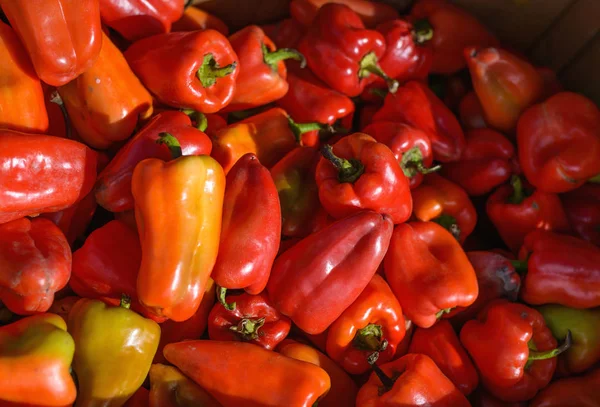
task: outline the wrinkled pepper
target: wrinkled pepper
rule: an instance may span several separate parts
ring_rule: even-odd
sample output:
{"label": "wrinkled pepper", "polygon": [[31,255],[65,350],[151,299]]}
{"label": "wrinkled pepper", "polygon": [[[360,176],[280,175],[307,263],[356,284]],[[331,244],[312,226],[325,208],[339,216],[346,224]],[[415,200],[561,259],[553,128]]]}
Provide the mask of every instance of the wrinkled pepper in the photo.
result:
{"label": "wrinkled pepper", "polygon": [[90,68],[98,56],[103,41],[98,0],[65,0],[27,1],[1,0],[0,5],[11,25],[23,43],[28,52],[38,77],[44,82],[53,86],[63,85],[72,80]]}
{"label": "wrinkled pepper", "polygon": [[92,190],[78,202],[60,211],[43,213],[39,216],[48,219],[58,226],[65,236],[71,247],[78,238],[83,237],[90,223],[97,208],[96,199]]}
{"label": "wrinkled pepper", "polygon": [[260,26],[266,34],[274,43],[279,48],[296,48],[305,32],[304,26],[296,20],[291,18],[287,18],[278,21],[272,24],[262,25]]}
{"label": "wrinkled pepper", "polygon": [[223,341],[188,341],[167,345],[164,350],[165,358],[203,388],[225,407],[242,406],[291,405],[301,407],[311,407],[329,390],[331,383],[328,375],[323,369],[312,364],[289,358],[250,343]]}
{"label": "wrinkled pepper", "polygon": [[[398,18],[398,12],[392,7],[383,3],[364,0],[338,0],[334,2],[347,6],[359,16],[365,26],[373,28],[380,23]],[[331,0],[292,0],[290,4],[290,13],[295,20],[306,26],[310,26],[315,19],[320,8],[329,3],[335,3]]]}
{"label": "wrinkled pepper", "polygon": [[429,328],[440,318],[457,307],[466,307],[472,304],[478,296],[478,286],[475,272],[458,242],[450,232],[435,222],[412,222],[397,225],[391,239],[390,247],[385,257],[384,264],[385,277],[401,305],[405,316],[418,326],[424,328]]}
{"label": "wrinkled pepper", "polygon": [[0,224],[26,216],[65,209],[79,201],[90,192],[96,177],[97,154],[83,144],[70,140],[53,136],[28,134],[9,130],[0,130],[0,179],[3,179],[3,186],[0,191]]}
{"label": "wrinkled pepper", "polygon": [[379,352],[379,364],[386,363],[394,359],[397,347],[404,337],[405,333],[405,322],[400,305],[389,286],[382,277],[376,274],[358,297],[337,319],[328,329],[326,348],[328,355],[350,374],[361,374],[371,369],[367,359],[372,352]]}
{"label": "wrinkled pepper", "polygon": [[70,368],[73,357],[75,345],[72,337],[67,332],[66,322],[56,314],[47,313],[30,316],[8,325],[0,327],[0,396],[0,406],[3,401],[28,404],[39,404],[47,406],[63,406],[70,405],[75,401],[77,390],[70,373]]}
{"label": "wrinkled pepper", "polygon": [[190,6],[185,8],[184,12],[180,19],[176,21],[172,24],[171,29],[173,32],[184,31],[194,31],[208,29],[216,30],[225,36],[229,35],[229,29],[225,23],[220,19],[218,17],[196,7]]}
{"label": "wrinkled pepper", "polygon": [[394,224],[402,223],[409,218],[412,210],[412,202],[409,183],[390,148],[364,133],[355,133],[343,138],[332,146],[326,144],[322,150],[323,156],[316,167],[316,182],[319,188],[319,198],[322,205],[332,217],[339,219],[366,209],[389,215]]}
{"label": "wrinkled pepper", "polygon": [[140,40],[131,45],[124,54],[131,68],[143,83],[161,102],[174,107],[192,109],[204,113],[214,113],[222,109],[231,101],[235,91],[237,77],[239,73],[237,56],[226,37],[217,31],[210,29],[205,30],[162,34]]}
{"label": "wrinkled pepper", "polygon": [[274,264],[267,288],[269,296],[276,309],[290,318],[303,331],[310,334],[317,334],[324,331],[355,301],[374,275],[387,250],[393,227],[390,217],[371,211],[363,211],[340,220],[305,238],[277,258]]}
{"label": "wrinkled pepper", "polygon": [[573,229],[581,238],[594,244],[600,247],[600,185],[589,183],[560,196],[563,207]]}
{"label": "wrinkled pepper", "polygon": [[554,382],[539,392],[537,396],[529,403],[529,407],[596,407],[600,405],[600,399],[598,396],[598,389],[600,385],[600,367],[582,376],[565,378]]}
{"label": "wrinkled pepper", "polygon": [[524,113],[519,120],[517,132],[519,159],[524,174],[533,185],[546,192],[560,193],[575,189],[590,179],[597,179],[600,173],[600,110],[592,101],[581,95],[564,91],[552,97],[543,103],[533,106]]}
{"label": "wrinkled pepper", "polygon": [[461,99],[459,106],[459,114],[460,122],[466,130],[481,129],[487,127],[482,106],[477,95],[474,91],[470,91]]}
{"label": "wrinkled pepper", "polygon": [[306,34],[299,44],[297,49],[306,57],[307,64],[313,73],[333,89],[350,97],[358,96],[367,84],[371,83],[378,77],[384,78],[390,91],[395,92],[398,87],[398,82],[387,75],[379,66],[378,61],[384,54],[386,45],[384,36],[376,31],[366,29],[358,14],[345,4],[327,3],[320,8]]}
{"label": "wrinkled pepper", "polygon": [[216,401],[212,396],[193,381],[184,375],[176,367],[160,364],[153,364],[150,369],[149,375],[151,388],[150,387],[149,403],[144,407],[221,407],[221,404]]}

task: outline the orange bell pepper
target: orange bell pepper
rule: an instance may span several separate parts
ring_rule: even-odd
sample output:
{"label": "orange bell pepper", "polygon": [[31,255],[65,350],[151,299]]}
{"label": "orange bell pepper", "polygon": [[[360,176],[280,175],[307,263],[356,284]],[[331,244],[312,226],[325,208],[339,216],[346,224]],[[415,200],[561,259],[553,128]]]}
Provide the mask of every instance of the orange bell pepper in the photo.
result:
{"label": "orange bell pepper", "polygon": [[149,403],[144,407],[190,407],[194,406],[205,407],[223,407],[212,396],[193,381],[187,377],[178,369],[174,367],[161,364],[153,364],[150,369],[149,375],[151,388],[149,396]]}
{"label": "orange bell pepper", "polygon": [[225,36],[229,35],[229,29],[223,21],[217,17],[205,11],[195,7],[191,6],[185,9],[182,17],[171,25],[171,32],[186,31],[195,31],[209,29],[216,30]]}

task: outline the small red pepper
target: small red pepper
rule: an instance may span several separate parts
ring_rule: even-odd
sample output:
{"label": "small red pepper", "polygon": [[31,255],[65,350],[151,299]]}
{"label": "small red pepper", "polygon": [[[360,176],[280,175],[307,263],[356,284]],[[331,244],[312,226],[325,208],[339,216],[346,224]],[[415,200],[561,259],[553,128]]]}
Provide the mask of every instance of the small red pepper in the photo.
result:
{"label": "small red pepper", "polygon": [[574,231],[583,239],[588,241],[600,247],[600,185],[593,184],[589,183],[567,193],[560,195],[563,207]]}
{"label": "small red pepper", "polygon": [[295,20],[306,26],[310,26],[315,19],[320,8],[330,3],[338,3],[347,6],[359,16],[366,27],[374,27],[378,24],[387,21],[395,19],[399,17],[398,12],[392,7],[383,3],[364,0],[292,0],[290,4],[290,13]]}
{"label": "small red pepper", "polygon": [[465,130],[469,130],[485,128],[487,127],[482,106],[477,95],[474,91],[469,91],[462,99],[459,105],[459,115],[460,121]]}
{"label": "small red pepper", "polygon": [[286,18],[273,24],[263,25],[261,27],[265,33],[273,42],[278,48],[296,48],[305,32],[304,26],[294,19],[290,18]]}
{"label": "small red pepper", "polygon": [[237,57],[227,38],[217,31],[209,29],[208,30],[162,34],[140,40],[131,45],[124,54],[132,69],[146,87],[163,103],[179,108],[192,109],[204,113],[214,113],[225,107],[232,99],[235,91],[236,81],[239,73]]}

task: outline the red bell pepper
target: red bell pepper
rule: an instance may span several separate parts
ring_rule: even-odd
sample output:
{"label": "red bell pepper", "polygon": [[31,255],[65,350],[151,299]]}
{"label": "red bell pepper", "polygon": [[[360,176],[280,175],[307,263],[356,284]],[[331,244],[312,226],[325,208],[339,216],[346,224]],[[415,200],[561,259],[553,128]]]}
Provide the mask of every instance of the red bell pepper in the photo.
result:
{"label": "red bell pepper", "polygon": [[400,304],[383,278],[376,274],[358,297],[328,329],[326,346],[327,354],[350,374],[360,374],[368,371],[370,366],[366,359],[374,352],[379,352],[379,364],[386,363],[394,359],[397,347],[404,337],[405,333],[405,322]]}
{"label": "red bell pepper", "polygon": [[422,184],[412,191],[413,201],[413,216],[417,219],[424,222],[431,221],[438,223],[450,231],[455,238],[462,244],[465,240],[473,231],[477,222],[477,213],[475,208],[465,191],[459,186],[439,175],[435,174],[428,174],[424,179]]}
{"label": "red bell pepper", "polygon": [[30,56],[37,74],[42,81],[54,86],[60,86],[72,80],[91,67],[100,52],[102,37],[99,4],[98,0],[81,0],[77,1],[67,0],[27,1],[1,0],[0,5],[11,25],[25,46]]}
{"label": "red bell pepper", "polygon": [[166,132],[177,138],[185,155],[206,155],[211,153],[212,144],[207,135],[192,125],[190,117],[182,112],[174,111],[164,111],[155,116],[120,149],[108,165],[99,175],[95,187],[95,196],[98,203],[107,210],[114,212],[119,212],[133,209],[134,205],[133,197],[131,193],[131,178],[135,167],[138,163],[147,158],[157,158],[167,161],[171,159],[171,155],[167,146],[156,143],[161,133]]}
{"label": "red bell pepper", "polygon": [[445,164],[442,169],[442,175],[461,186],[471,196],[484,195],[508,180],[513,172],[513,160],[515,160],[515,149],[512,143],[500,133],[490,129],[481,129],[471,130],[466,133],[466,145],[463,151],[460,162]]}
{"label": "red bell pepper", "polygon": [[322,80],[333,89],[350,97],[358,96],[363,90],[366,85],[374,81],[376,77],[382,77],[386,82],[391,92],[395,92],[398,87],[398,82],[387,75],[378,64],[378,60],[382,57],[385,51],[385,38],[379,32],[366,29],[358,14],[344,4],[328,3],[321,7],[307,33],[299,44],[298,49],[305,57],[309,68]]}
{"label": "red bell pepper", "polygon": [[468,46],[476,46],[485,47],[498,45],[498,41],[490,31],[472,15],[459,7],[446,1],[432,0],[420,0],[413,6],[409,19],[417,26],[430,26],[433,30],[433,37],[430,42],[433,49],[433,58],[432,73],[451,74],[457,72],[466,66],[463,56],[463,49]]}
{"label": "red bell pepper", "polygon": [[497,229],[503,241],[513,253],[518,253],[527,234],[532,231],[538,229],[565,232],[570,231],[570,225],[558,195],[550,193],[543,192],[538,189],[529,188],[527,184],[523,185],[521,178],[513,175],[510,185],[505,185],[497,189],[488,199],[486,205],[486,211],[489,218]]}
{"label": "red bell pepper", "polygon": [[466,307],[472,304],[478,296],[478,287],[476,275],[464,252],[457,241],[446,229],[434,222],[411,222],[396,226],[384,262],[384,270],[387,281],[398,299],[407,318],[419,327],[429,328],[441,317],[457,307]]}
{"label": "red bell pepper", "polygon": [[31,220],[27,218],[22,218],[0,225],[0,262],[3,266],[0,275],[0,299],[9,310],[20,315],[25,315],[48,311],[54,300],[54,293],[66,286],[71,274],[71,252],[69,244],[60,229],[47,219],[38,218]]}
{"label": "red bell pepper", "polygon": [[584,406],[595,407],[599,406],[598,389],[600,385],[600,368],[597,368],[582,376],[570,377],[555,381],[539,392],[533,400],[529,404],[530,407],[580,407]]}
{"label": "red bell pepper", "polygon": [[266,286],[274,260],[278,250],[281,237],[281,210],[276,187],[269,171],[258,160],[254,154],[245,154],[233,167],[227,175],[223,211],[219,250],[216,262],[210,276],[219,286],[229,289],[242,289],[251,294],[259,294]]}
{"label": "red bell pepper", "polygon": [[213,29],[226,36],[229,35],[229,28],[221,19],[212,14],[193,6],[186,6],[180,19],[179,19],[172,24],[171,29],[173,32],[182,31],[194,31],[208,29]]}
{"label": "red bell pepper", "polygon": [[398,18],[398,12],[392,7],[382,3],[365,0],[292,0],[290,4],[290,13],[295,20],[306,26],[310,26],[317,16],[319,9],[330,3],[338,3],[347,6],[359,16],[366,27],[374,27],[380,23]]}
{"label": "red bell pepper", "polygon": [[464,133],[456,117],[432,91],[423,82],[411,81],[400,87],[395,94],[388,94],[385,99],[383,107],[373,116],[373,121],[391,121],[409,124],[426,132],[430,139],[435,159],[445,163],[459,160],[465,145]]}
{"label": "red bell pepper", "polygon": [[406,124],[393,122],[382,121],[372,123],[363,128],[362,132],[368,134],[378,142],[385,144],[392,150],[405,175],[409,180],[409,184],[412,190],[422,183],[424,174],[439,170],[440,166],[432,167],[433,159],[431,143],[427,134],[421,130]]}
{"label": "red bell pepper", "polygon": [[[208,333],[211,340],[226,341],[241,341],[255,344],[269,350],[274,350],[277,345],[287,337],[291,327],[291,320],[275,309],[265,294],[251,295],[247,293],[236,295],[230,295],[221,303],[217,303],[212,309],[208,317]],[[231,304],[234,309],[228,309],[225,304]]]}
{"label": "red bell pepper", "polygon": [[537,305],[551,303],[563,305],[574,308],[591,308],[600,306],[600,248],[586,241],[573,237],[540,230],[536,230],[527,235],[519,256],[522,261],[526,261],[526,272],[520,294],[522,300],[529,304]]}
{"label": "red bell pepper", "polygon": [[592,101],[576,93],[562,92],[544,102],[528,109],[519,120],[517,135],[519,160],[526,178],[536,187],[546,192],[565,192],[575,189],[588,180],[600,176],[600,111]]}
{"label": "red bell pepper", "polygon": [[4,184],[0,191],[0,224],[26,216],[65,209],[80,200],[90,192],[96,177],[97,154],[83,144],[70,140],[52,136],[27,134],[10,130],[0,130],[0,178]]}
{"label": "red bell pepper", "polygon": [[97,207],[96,199],[92,191],[78,202],[67,208],[60,211],[47,213],[43,213],[39,216],[51,220],[63,232],[71,247],[78,238],[83,237],[92,219]]}
{"label": "red bell pepper", "polygon": [[129,41],[136,41],[153,35],[167,33],[171,31],[171,24],[183,16],[185,0],[100,0],[100,13],[103,23],[112,28]]}
{"label": "red bell pepper", "polygon": [[363,133],[356,133],[343,138],[332,146],[325,145],[322,151],[323,157],[316,168],[316,181],[319,188],[319,197],[323,206],[332,217],[339,219],[355,213],[365,209],[373,210],[390,216],[394,224],[402,223],[408,219],[412,210],[412,202],[408,180],[398,163],[394,154],[386,145]]}
{"label": "red bell pepper", "polygon": [[232,100],[235,90],[237,77],[239,73],[237,57],[227,38],[217,31],[209,29],[204,31],[181,32],[162,34],[140,40],[131,45],[124,54],[130,66],[143,83],[162,103],[179,108],[190,108],[203,113],[214,113],[222,109]]}
{"label": "red bell pepper", "polygon": [[469,91],[462,99],[459,105],[459,115],[460,121],[465,130],[469,130],[485,128],[487,127],[482,106],[477,95],[474,91]]}
{"label": "red bell pepper", "polygon": [[588,241],[600,247],[600,185],[590,183],[564,194],[559,195],[564,209],[572,227],[577,234],[583,239]]}
{"label": "red bell pepper", "polygon": [[363,211],[338,221],[304,239],[278,257],[275,261],[267,287],[268,293],[275,307],[283,314],[289,316],[298,327],[309,334],[317,334],[324,331],[355,301],[374,275],[387,249],[393,226],[391,219],[387,216],[370,211]]}
{"label": "red bell pepper", "polygon": [[294,19],[290,18],[286,18],[275,23],[261,26],[266,35],[269,37],[278,48],[296,48],[305,32],[304,26]]}
{"label": "red bell pepper", "polygon": [[556,356],[570,347],[570,334],[560,348],[545,323],[542,315],[537,311],[522,304],[510,302],[506,300],[495,300],[479,314],[477,319],[466,323],[460,333],[461,341],[471,356],[478,369],[483,385],[494,395],[504,401],[524,401],[533,398],[539,390],[548,385],[556,368]]}

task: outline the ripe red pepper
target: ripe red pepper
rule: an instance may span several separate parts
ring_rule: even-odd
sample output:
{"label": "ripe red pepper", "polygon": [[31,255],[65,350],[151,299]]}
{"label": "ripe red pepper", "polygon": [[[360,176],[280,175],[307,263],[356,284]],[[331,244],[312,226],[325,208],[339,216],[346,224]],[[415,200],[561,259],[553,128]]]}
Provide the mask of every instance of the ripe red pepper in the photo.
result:
{"label": "ripe red pepper", "polygon": [[258,160],[256,155],[250,153],[243,156],[232,168],[226,178],[222,223],[218,256],[210,276],[219,286],[229,289],[242,289],[251,294],[259,294],[266,286],[274,260],[277,254],[281,237],[281,210],[276,187],[269,171]]}
{"label": "ripe red pepper", "polygon": [[598,391],[600,384],[600,368],[597,368],[584,375],[580,376],[566,378],[555,381],[539,392],[533,400],[529,404],[530,407],[579,407],[584,406],[595,407],[599,406]]}
{"label": "ripe red pepper", "polygon": [[478,46],[482,47],[498,45],[498,41],[491,32],[472,15],[461,8],[446,1],[434,0],[419,0],[413,7],[409,18],[416,26],[430,26],[433,30],[433,37],[430,42],[433,49],[433,58],[432,73],[451,74],[463,69],[466,65],[463,55],[463,49],[468,46]]}
{"label": "ripe red pepper", "polygon": [[25,315],[48,311],[54,300],[54,293],[66,286],[71,274],[71,252],[69,244],[60,229],[47,219],[38,218],[31,220],[27,218],[22,218],[0,225],[0,263],[2,267],[0,277],[0,299],[9,310],[20,315]]}
{"label": "ripe red pepper", "polygon": [[167,161],[171,159],[171,155],[167,146],[157,143],[160,134],[165,132],[175,136],[180,143],[184,155],[206,155],[211,153],[212,143],[205,133],[192,126],[192,122],[189,116],[181,112],[175,111],[164,111],[155,116],[122,147],[108,165],[99,175],[95,187],[95,196],[98,203],[107,210],[114,212],[120,212],[133,209],[134,203],[131,191],[131,179],[135,166],[144,159],[151,158],[157,158]]}
{"label": "ripe red pepper", "polygon": [[533,398],[539,390],[548,385],[556,368],[556,356],[565,350],[570,346],[570,334],[562,345],[557,348],[557,342],[546,325],[542,315],[534,309],[518,303],[513,303],[506,300],[495,300],[479,314],[477,319],[466,323],[460,333],[461,341],[471,356],[478,369],[483,385],[494,395],[504,401],[524,401]]}
{"label": "ripe red pepper", "polygon": [[[373,2],[366,0],[338,0],[334,2],[347,6],[359,16],[366,27],[374,27],[380,23],[398,18],[398,12],[391,6],[378,2]],[[310,26],[315,19],[320,8],[335,1],[329,0],[292,0],[290,4],[290,13],[295,20],[306,26]]]}
{"label": "ripe red pepper", "polygon": [[0,130],[0,178],[4,184],[0,191],[0,224],[26,216],[65,209],[77,202],[90,192],[96,177],[97,154],[83,144],[70,140],[53,136],[28,134],[10,130]]}
{"label": "ripe red pepper", "polygon": [[405,175],[409,180],[409,184],[412,190],[422,183],[424,174],[436,171],[441,167],[437,166],[432,168],[433,158],[431,143],[427,134],[423,131],[407,124],[392,122],[383,121],[371,123],[363,128],[362,132],[368,134],[378,142],[385,144],[392,150]]}
{"label": "ripe red pepper", "polygon": [[277,258],[273,267],[267,289],[275,308],[285,315],[289,316],[298,327],[309,334],[317,334],[324,331],[355,301],[374,275],[387,249],[393,226],[390,217],[371,211],[363,211],[334,223],[302,240]]}
{"label": "ripe red pepper", "polygon": [[247,293],[236,295],[228,295],[224,303],[233,305],[234,309],[229,309],[222,303],[217,303],[212,309],[208,317],[208,333],[211,340],[226,341],[241,341],[255,344],[269,350],[274,350],[277,345],[287,337],[291,327],[291,320],[275,309],[265,294],[251,295]]}
{"label": "ripe red pepper", "polygon": [[204,31],[181,32],[162,34],[140,40],[131,45],[124,54],[132,69],[142,82],[161,102],[174,107],[192,109],[204,113],[214,113],[225,107],[232,99],[235,91],[236,81],[239,73],[237,57],[227,38],[217,31],[209,29]]}
{"label": "ripe red pepper", "polygon": [[462,99],[459,105],[459,115],[460,121],[464,128],[467,130],[486,128],[487,126],[484,116],[483,108],[476,93],[473,91],[469,91]]}
{"label": "ripe red pepper", "polygon": [[368,371],[371,367],[367,361],[368,356],[374,352],[379,352],[379,364],[387,363],[395,357],[397,347],[405,336],[406,329],[401,307],[389,286],[381,276],[375,274],[358,298],[354,301],[328,329],[326,346],[327,354],[350,374],[360,374]]}
{"label": "ripe red pepper", "polygon": [[600,247],[600,185],[590,183],[564,194],[559,195],[564,209],[572,227],[577,234],[583,239],[588,241]]}
{"label": "ripe red pepper", "polygon": [[286,18],[273,24],[263,25],[261,27],[265,33],[273,42],[278,48],[296,48],[305,32],[304,26],[294,19],[290,18]]}
{"label": "ripe red pepper", "polygon": [[519,120],[517,135],[519,160],[526,178],[536,187],[547,192],[565,192],[575,189],[588,180],[600,176],[600,111],[592,101],[576,93],[564,92],[552,97],[544,102],[528,109]]}
{"label": "ripe red pepper", "polygon": [[43,82],[55,86],[60,86],[72,80],[91,67],[100,52],[102,37],[99,4],[98,0],[66,0],[28,1],[0,0],[0,6],[28,52],[38,76]]}
{"label": "ripe red pepper", "polygon": [[461,186],[471,196],[477,196],[486,194],[507,181],[513,172],[513,160],[516,159],[514,146],[507,138],[500,133],[490,129],[482,129],[469,130],[466,134],[466,145],[459,162],[445,164],[442,169],[442,175]]}
{"label": "ripe red pepper", "polygon": [[49,213],[43,213],[39,216],[51,220],[63,232],[71,247],[78,238],[83,237],[92,219],[97,207],[97,203],[93,191],[92,191],[78,202],[63,210]]}
{"label": "ripe red pepper", "polygon": [[345,4],[328,3],[321,7],[307,33],[299,44],[298,49],[305,57],[309,68],[322,80],[333,89],[350,97],[359,96],[366,85],[372,82],[379,76],[385,80],[391,92],[395,92],[398,87],[398,82],[388,76],[378,64],[378,60],[382,57],[385,51],[385,38],[379,32],[366,29],[358,14]]}
{"label": "ripe red pepper", "polygon": [[459,160],[465,145],[464,133],[456,117],[432,91],[423,82],[411,81],[399,88],[395,94],[390,93],[385,98],[383,107],[373,116],[373,121],[391,121],[409,124],[426,132],[430,139],[435,159],[445,163]]}
{"label": "ripe red pepper", "polygon": [[408,219],[412,210],[412,202],[408,180],[398,164],[393,152],[384,143],[378,143],[374,138],[362,133],[356,133],[343,138],[332,146],[324,145],[322,152],[323,156],[317,165],[316,174],[316,181],[319,188],[319,197],[323,206],[332,217],[339,219],[355,213],[365,209],[373,210],[390,216],[394,224],[402,223]]}
{"label": "ripe red pepper", "polygon": [[136,41],[153,35],[167,33],[171,31],[171,24],[181,18],[183,14],[185,0],[100,0],[100,13],[103,23],[115,30],[125,38],[130,41]]}
{"label": "ripe red pepper", "polygon": [[574,308],[591,308],[600,306],[600,248],[586,241],[573,237],[540,230],[536,230],[527,235],[519,255],[520,259],[526,261],[526,272],[520,294],[522,300],[529,304],[536,305],[550,303],[563,305]]}
{"label": "ripe red pepper", "polygon": [[464,252],[457,241],[446,229],[434,222],[411,222],[396,226],[384,262],[384,270],[387,281],[398,299],[407,318],[419,327],[429,328],[441,317],[457,307],[466,307],[472,304],[478,296],[478,288],[476,275]]}
{"label": "ripe red pepper", "polygon": [[550,193],[543,192],[538,189],[529,188],[527,184],[523,185],[521,178],[513,175],[510,185],[505,185],[497,189],[488,199],[486,205],[486,213],[498,231],[503,241],[513,253],[518,253],[527,234],[536,229],[551,230],[562,232],[570,232],[570,225],[558,195]]}

